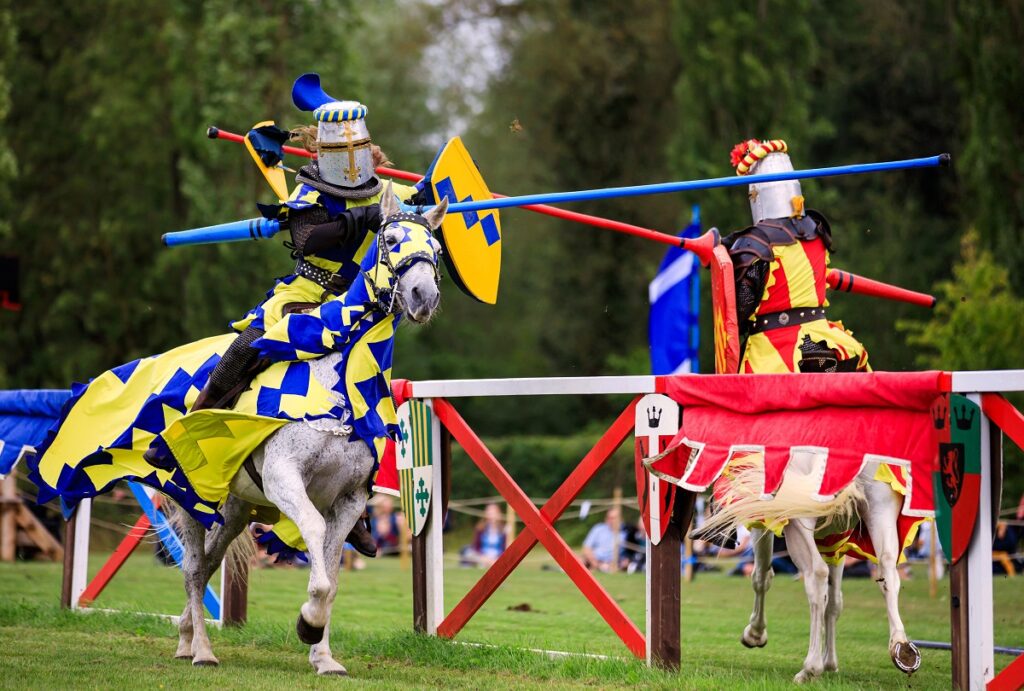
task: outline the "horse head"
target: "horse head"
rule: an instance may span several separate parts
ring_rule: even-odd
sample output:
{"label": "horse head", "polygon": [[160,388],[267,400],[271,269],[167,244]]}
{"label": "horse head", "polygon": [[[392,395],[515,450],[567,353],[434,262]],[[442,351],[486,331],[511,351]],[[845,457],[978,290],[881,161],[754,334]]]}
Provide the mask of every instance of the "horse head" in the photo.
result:
{"label": "horse head", "polygon": [[432,234],[440,225],[448,206],[446,199],[422,215],[401,210],[389,181],[382,196],[381,207],[382,221],[374,251],[368,254],[368,261],[364,262],[364,272],[371,284],[381,307],[387,311],[406,313],[413,322],[425,323],[433,316],[440,302],[439,277],[439,258],[441,246]]}

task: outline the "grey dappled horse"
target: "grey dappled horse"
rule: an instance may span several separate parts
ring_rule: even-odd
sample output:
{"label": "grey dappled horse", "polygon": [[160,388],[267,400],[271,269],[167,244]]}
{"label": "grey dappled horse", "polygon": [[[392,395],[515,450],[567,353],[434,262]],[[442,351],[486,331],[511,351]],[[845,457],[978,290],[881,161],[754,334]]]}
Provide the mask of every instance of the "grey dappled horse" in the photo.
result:
{"label": "grey dappled horse", "polygon": [[[345,668],[333,658],[328,639],[331,610],[337,591],[337,580],[344,540],[363,511],[367,498],[367,486],[375,458],[366,442],[350,443],[350,427],[300,421],[284,425],[251,454],[265,487],[262,492],[246,473],[238,473],[231,482],[230,495],[222,509],[224,523],[207,532],[197,521],[182,512],[182,542],[185,549],[183,564],[187,601],[179,623],[179,643],[174,657],[191,659],[193,665],[217,665],[205,627],[202,599],[205,587],[230,545],[248,526],[253,508],[261,506],[275,507],[295,522],[307,547],[310,563],[307,601],[301,606],[296,629],[301,640],[311,645],[309,659],[318,674],[346,674]],[[433,239],[434,257],[417,256],[409,265],[399,267],[392,308],[420,324],[432,318],[440,299],[436,270],[438,246]],[[448,204],[444,201],[424,215],[430,229],[410,221],[386,225],[380,229],[379,251],[387,252],[407,233],[428,233],[439,226]],[[311,374],[330,391],[338,381],[337,367],[342,354],[335,352],[311,362]],[[399,210],[389,183],[382,199],[381,217],[387,219]]]}

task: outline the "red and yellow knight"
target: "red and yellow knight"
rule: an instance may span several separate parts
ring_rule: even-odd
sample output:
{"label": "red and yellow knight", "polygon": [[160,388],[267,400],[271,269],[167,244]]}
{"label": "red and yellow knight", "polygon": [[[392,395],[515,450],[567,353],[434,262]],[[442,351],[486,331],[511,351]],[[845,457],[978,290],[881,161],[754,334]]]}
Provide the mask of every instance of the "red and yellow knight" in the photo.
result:
{"label": "red and yellow knight", "polygon": [[[820,212],[805,209],[800,183],[796,180],[754,183],[749,186],[750,205],[754,224],[723,239],[733,264],[736,310],[740,331],[747,336],[738,371],[744,373],[866,371],[870,369],[866,350],[841,323],[827,320],[826,278],[832,241],[829,223]],[[784,140],[752,140],[739,143],[732,151],[732,162],[739,175],[779,173],[793,171]]]}

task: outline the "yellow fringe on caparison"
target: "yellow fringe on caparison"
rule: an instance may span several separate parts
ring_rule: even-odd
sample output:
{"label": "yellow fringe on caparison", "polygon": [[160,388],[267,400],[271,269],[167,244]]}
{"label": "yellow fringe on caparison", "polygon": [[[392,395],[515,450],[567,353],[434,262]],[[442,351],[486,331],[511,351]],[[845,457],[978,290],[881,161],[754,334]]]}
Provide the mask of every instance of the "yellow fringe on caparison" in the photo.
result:
{"label": "yellow fringe on caparison", "polygon": [[778,533],[785,524],[796,518],[817,518],[816,534],[828,534],[855,525],[858,520],[857,504],[865,497],[856,482],[852,482],[832,500],[823,502],[811,497],[819,491],[818,479],[788,469],[780,488],[773,499],[767,500],[762,498],[764,479],[762,454],[752,454],[730,462],[720,482],[726,491],[716,493],[719,504],[717,512],[709,518],[702,530],[712,534],[727,534],[740,525],[760,524]]}

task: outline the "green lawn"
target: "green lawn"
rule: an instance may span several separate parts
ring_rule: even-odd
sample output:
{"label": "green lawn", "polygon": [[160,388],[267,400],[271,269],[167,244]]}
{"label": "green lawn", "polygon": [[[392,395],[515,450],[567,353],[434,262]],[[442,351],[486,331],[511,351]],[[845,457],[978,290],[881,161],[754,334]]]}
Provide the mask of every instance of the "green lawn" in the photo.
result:
{"label": "green lawn", "polygon": [[[307,650],[294,635],[293,622],[304,596],[306,572],[300,569],[270,569],[253,572],[250,587],[250,622],[245,628],[212,632],[214,650],[223,664],[217,669],[196,669],[172,658],[177,636],[168,622],[129,614],[80,616],[58,610],[60,566],[49,563],[0,564],[0,687],[35,688],[167,688],[183,686],[245,688],[317,687],[353,682],[379,687],[523,688],[628,685],[694,688],[787,688],[806,651],[808,614],[801,582],[778,576],[768,600],[770,643],[764,650],[747,650],[737,642],[750,610],[751,592],[745,579],[705,573],[683,588],[682,671],[678,676],[650,670],[634,659],[563,574],[540,568],[551,561],[539,556],[526,561],[456,639],[498,646],[471,647],[411,634],[410,574],[394,560],[369,562],[365,571],[344,573],[331,633],[335,656],[350,669],[349,680],[317,679],[305,659]],[[821,688],[949,688],[949,653],[926,649],[921,670],[909,680],[893,668],[886,653],[887,627],[883,600],[871,580],[855,579],[844,584],[846,608],[839,624],[840,674],[825,676]],[[140,550],[97,601],[96,607],[177,614],[183,602],[182,587],[177,570],[157,566]],[[904,582],[901,613],[913,638],[949,640],[948,604],[943,581],[939,599],[929,599],[926,579]],[[996,639],[1000,645],[1024,645],[1024,579],[996,580]],[[605,575],[600,580],[632,618],[643,626],[644,581],[641,575]],[[446,571],[446,605],[451,608],[480,572],[452,567]],[[579,657],[554,661],[519,649],[526,647],[610,655],[608,660]],[[510,607],[526,603],[531,611],[510,611]],[[999,668],[1010,662],[1006,656],[996,656]]]}

